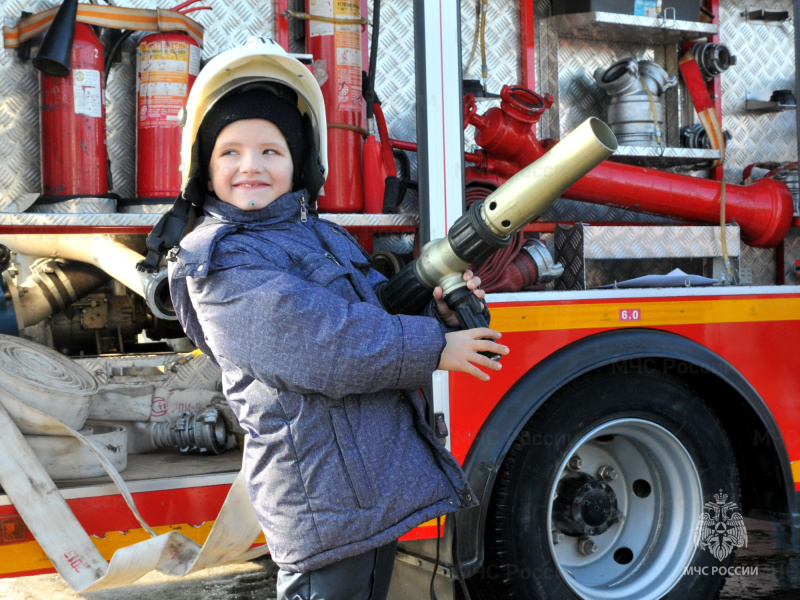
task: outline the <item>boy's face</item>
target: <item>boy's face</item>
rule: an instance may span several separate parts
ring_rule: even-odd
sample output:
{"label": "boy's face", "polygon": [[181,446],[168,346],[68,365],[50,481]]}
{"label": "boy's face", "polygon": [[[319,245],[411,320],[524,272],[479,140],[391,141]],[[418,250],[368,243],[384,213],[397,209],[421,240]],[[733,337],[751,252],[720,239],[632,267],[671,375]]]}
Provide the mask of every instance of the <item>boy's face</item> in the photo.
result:
{"label": "boy's face", "polygon": [[222,129],[217,138],[210,158],[208,188],[221,200],[243,210],[257,210],[263,208],[284,194],[292,190],[293,165],[287,142],[278,128],[271,122],[261,119],[245,119],[232,122]]}

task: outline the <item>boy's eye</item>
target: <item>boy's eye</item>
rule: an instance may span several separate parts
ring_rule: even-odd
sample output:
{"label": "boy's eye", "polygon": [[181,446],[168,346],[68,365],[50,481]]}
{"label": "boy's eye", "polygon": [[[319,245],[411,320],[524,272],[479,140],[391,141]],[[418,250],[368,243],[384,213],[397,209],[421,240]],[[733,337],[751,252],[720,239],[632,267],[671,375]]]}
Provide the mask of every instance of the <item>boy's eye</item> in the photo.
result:
{"label": "boy's eye", "polygon": [[266,154],[277,154],[277,152],[273,149],[265,149],[263,153]]}

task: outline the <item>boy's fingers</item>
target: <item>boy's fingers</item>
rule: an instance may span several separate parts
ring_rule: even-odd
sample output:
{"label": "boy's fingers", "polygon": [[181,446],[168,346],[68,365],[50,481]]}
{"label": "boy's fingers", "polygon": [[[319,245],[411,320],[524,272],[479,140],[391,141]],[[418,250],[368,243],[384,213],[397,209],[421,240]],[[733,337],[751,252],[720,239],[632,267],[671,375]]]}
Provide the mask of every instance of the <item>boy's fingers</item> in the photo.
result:
{"label": "boy's fingers", "polygon": [[468,330],[473,333],[474,337],[476,340],[485,338],[498,339],[501,337],[501,333],[491,329],[487,327],[481,327]]}
{"label": "boy's fingers", "polygon": [[469,367],[465,368],[465,372],[473,376],[482,381],[488,381],[490,378],[490,376],[481,370],[470,363],[468,363]]}

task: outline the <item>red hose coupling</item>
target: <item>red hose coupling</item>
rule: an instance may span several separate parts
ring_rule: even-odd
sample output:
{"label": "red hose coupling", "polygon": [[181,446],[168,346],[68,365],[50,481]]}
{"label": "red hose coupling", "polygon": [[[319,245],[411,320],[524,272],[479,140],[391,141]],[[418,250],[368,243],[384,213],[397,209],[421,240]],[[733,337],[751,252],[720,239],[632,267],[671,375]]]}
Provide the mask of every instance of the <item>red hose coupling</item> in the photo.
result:
{"label": "red hose coupling", "polygon": [[552,106],[553,97],[548,94],[542,96],[530,90],[517,86],[504,86],[501,91],[501,106],[491,108],[482,115],[478,115],[474,96],[470,94],[464,98],[464,123],[475,127],[475,142],[496,158],[512,161],[521,168],[533,162],[546,153],[535,134],[535,127],[545,110]]}

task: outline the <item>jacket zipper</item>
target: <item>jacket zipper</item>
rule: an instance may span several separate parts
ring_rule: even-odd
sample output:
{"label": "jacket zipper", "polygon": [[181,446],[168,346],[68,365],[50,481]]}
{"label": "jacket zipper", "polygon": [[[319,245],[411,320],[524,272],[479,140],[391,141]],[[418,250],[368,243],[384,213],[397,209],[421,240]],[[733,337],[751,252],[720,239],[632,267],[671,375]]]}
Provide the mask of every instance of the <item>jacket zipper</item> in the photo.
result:
{"label": "jacket zipper", "polygon": [[306,223],[307,221],[307,216],[306,201],[304,195],[301,195],[299,199],[300,205],[301,222]]}

